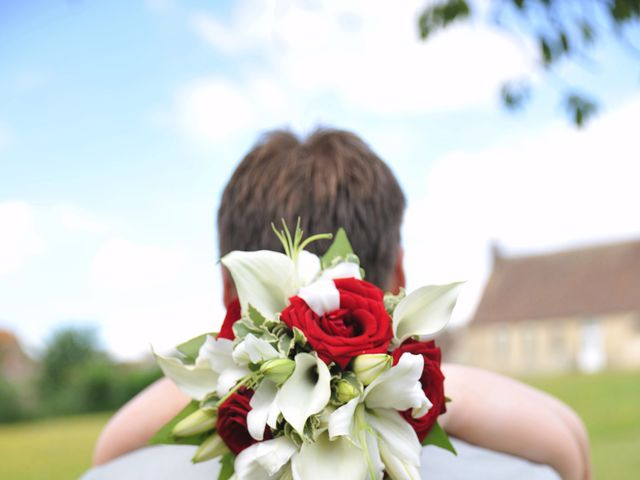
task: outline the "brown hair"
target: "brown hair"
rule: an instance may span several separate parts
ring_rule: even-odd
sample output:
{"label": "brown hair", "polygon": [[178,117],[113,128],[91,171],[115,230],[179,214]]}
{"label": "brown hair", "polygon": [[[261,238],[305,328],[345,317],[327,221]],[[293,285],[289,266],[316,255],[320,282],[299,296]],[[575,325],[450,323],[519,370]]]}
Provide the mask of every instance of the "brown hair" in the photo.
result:
{"label": "brown hair", "polygon": [[[218,213],[218,232],[221,257],[232,250],[282,250],[281,245],[271,229],[270,222],[280,225],[281,217],[292,227],[300,216],[305,235],[330,232],[334,233],[340,227],[344,227],[365,272],[367,280],[384,288],[391,277],[400,240],[400,230],[405,204],[403,192],[390,169],[362,140],[352,133],[340,130],[320,129],[302,142],[288,131],[274,131],[265,135],[244,158],[234,172],[223,193]],[[323,240],[310,245],[309,250],[315,253],[324,253],[331,241]]]}

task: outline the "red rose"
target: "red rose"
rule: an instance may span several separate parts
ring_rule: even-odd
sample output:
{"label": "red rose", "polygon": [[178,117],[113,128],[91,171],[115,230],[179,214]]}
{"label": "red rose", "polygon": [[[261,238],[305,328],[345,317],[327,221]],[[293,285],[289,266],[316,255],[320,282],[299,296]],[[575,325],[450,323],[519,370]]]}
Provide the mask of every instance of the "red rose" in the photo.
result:
{"label": "red rose", "polygon": [[[233,394],[219,407],[216,428],[217,432],[231,451],[236,455],[248,447],[257,442],[250,434],[248,430],[246,420],[248,412],[251,410],[250,404],[250,400],[255,391],[241,387]],[[264,439],[271,439],[271,433],[269,429],[265,427],[265,432]]]}
{"label": "red rose", "polygon": [[444,388],[444,376],[440,368],[441,362],[441,351],[433,341],[425,342],[419,342],[411,339],[406,341],[399,347],[391,353],[394,365],[398,362],[403,353],[408,352],[413,354],[422,355],[424,360],[424,367],[420,381],[424,392],[433,405],[424,417],[412,418],[411,409],[402,412],[403,417],[412,425],[421,443],[429,432],[437,420],[438,416],[446,411]]}
{"label": "red rose", "polygon": [[290,304],[281,314],[281,320],[291,328],[296,327],[303,332],[311,346],[325,363],[336,362],[343,370],[352,358],[361,354],[386,353],[388,345],[392,337],[391,320],[384,306],[382,290],[366,281],[350,278],[333,280],[340,296],[340,308],[319,317],[313,312],[302,298],[295,296],[290,299]]}
{"label": "red rose", "polygon": [[226,315],[224,319],[219,333],[218,334],[217,338],[221,338],[233,340],[235,339],[235,335],[232,328],[234,323],[241,318],[241,307],[240,303],[238,299],[234,299],[228,304]]}

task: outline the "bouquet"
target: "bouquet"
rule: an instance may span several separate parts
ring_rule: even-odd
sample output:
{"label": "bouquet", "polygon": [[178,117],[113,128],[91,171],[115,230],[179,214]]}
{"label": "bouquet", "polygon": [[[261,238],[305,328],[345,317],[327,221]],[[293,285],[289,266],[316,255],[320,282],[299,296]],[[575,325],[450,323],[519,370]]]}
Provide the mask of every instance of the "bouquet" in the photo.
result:
{"label": "bouquet", "polygon": [[445,327],[457,297],[458,284],[423,287],[411,293],[387,294],[363,279],[364,273],[343,229],[339,229],[329,250],[320,258],[304,249],[312,242],[332,235],[317,235],[304,239],[298,224],[292,236],[284,221],[282,230],[273,229],[283,244],[285,254],[271,251],[232,252],[220,260],[232,276],[239,297],[228,308],[220,333],[203,335],[178,346],[175,357],[155,354],[162,371],[193,401],[152,438],[152,443],[179,443],[199,445],[192,461],[201,462],[219,457],[221,465],[219,479],[420,479],[420,445],[434,444],[455,452],[436,418],[446,410],[439,350],[431,339]]}

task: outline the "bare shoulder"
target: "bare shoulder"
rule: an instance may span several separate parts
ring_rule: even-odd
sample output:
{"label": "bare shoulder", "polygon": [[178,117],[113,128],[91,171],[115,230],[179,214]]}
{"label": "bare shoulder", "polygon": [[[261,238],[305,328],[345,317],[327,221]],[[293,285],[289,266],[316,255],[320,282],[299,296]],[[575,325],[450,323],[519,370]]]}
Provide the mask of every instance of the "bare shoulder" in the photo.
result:
{"label": "bare shoulder", "polygon": [[93,460],[94,465],[100,465],[128,452],[143,447],[159,429],[189,403],[190,399],[183,394],[170,380],[164,378],[155,382],[137,395],[121,408],[110,420],[102,431],[95,448]]}
{"label": "bare shoulder", "polygon": [[479,368],[452,364],[443,364],[442,369],[445,376],[445,392],[454,400],[447,405],[447,412],[442,418],[442,426],[446,431],[472,444],[522,457],[535,462],[551,465],[565,478],[584,480],[590,477],[590,467],[588,437],[583,423],[571,408],[553,396],[511,378]]}

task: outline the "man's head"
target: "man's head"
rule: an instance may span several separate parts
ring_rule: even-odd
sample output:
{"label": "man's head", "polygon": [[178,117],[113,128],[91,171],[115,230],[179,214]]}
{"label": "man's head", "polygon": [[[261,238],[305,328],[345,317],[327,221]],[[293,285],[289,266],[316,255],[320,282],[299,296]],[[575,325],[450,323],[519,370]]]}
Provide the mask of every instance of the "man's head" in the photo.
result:
{"label": "man's head", "polygon": [[[274,131],[264,136],[244,158],[234,172],[223,193],[218,214],[220,256],[234,250],[252,251],[262,249],[283,250],[270,225],[272,221],[279,225],[282,217],[291,227],[299,216],[304,234],[333,233],[341,226],[345,229],[366,273],[367,280],[383,288],[393,289],[403,285],[402,254],[400,247],[400,230],[405,204],[405,198],[394,175],[384,162],[357,136],[347,131],[319,129],[303,142],[287,131]],[[326,240],[311,244],[309,249],[315,253],[324,253],[330,242]]]}

